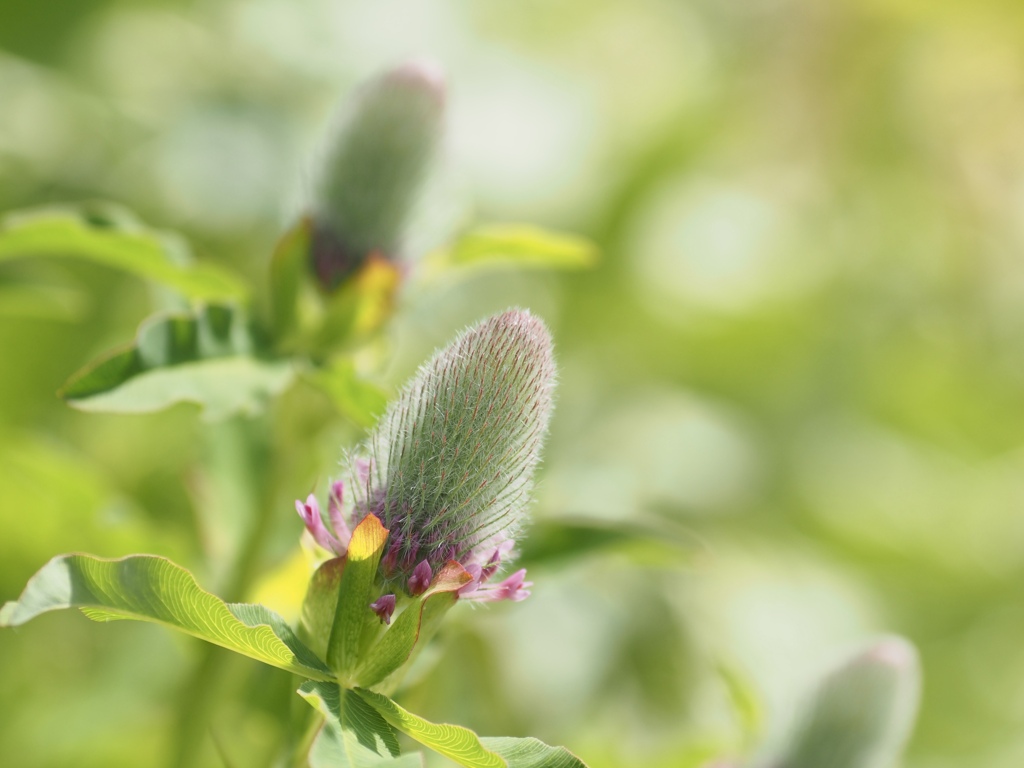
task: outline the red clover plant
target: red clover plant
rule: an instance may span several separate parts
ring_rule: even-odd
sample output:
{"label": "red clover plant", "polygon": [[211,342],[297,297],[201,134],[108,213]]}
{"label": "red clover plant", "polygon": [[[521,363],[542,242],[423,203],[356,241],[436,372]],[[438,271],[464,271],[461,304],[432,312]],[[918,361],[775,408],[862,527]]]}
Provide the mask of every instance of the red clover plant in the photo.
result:
{"label": "red clover plant", "polygon": [[[466,767],[571,768],[585,766],[573,753],[529,738],[482,738],[462,727],[429,723],[388,698],[400,688],[404,673],[450,609],[462,602],[517,602],[531,595],[525,569],[512,570],[552,409],[556,374],[550,333],[542,320],[525,309],[510,309],[479,321],[434,355],[386,406],[353,353],[384,332],[403,291],[430,289],[422,275],[493,263],[583,267],[592,263],[592,247],[577,239],[520,226],[472,227],[426,259],[408,251],[406,232],[442,133],[446,98],[443,77],[434,65],[418,63],[399,67],[365,84],[346,106],[324,150],[306,213],[280,241],[272,257],[267,295],[257,296],[241,277],[207,264],[182,261],[179,247],[114,206],[53,209],[4,218],[0,240],[26,258],[56,253],[114,266],[162,285],[178,295],[177,309],[146,320],[133,344],[108,355],[72,377],[60,394],[74,407],[110,412],[150,412],[184,400],[200,403],[213,431],[239,425],[254,445],[250,473],[239,483],[264,482],[270,470],[259,447],[268,444],[269,425],[261,416],[285,390],[302,385],[320,388],[343,414],[370,431],[364,441],[349,449],[322,503],[314,494],[295,504],[317,555],[296,627],[262,605],[226,602],[201,588],[187,570],[160,556],[134,554],[114,561],[77,553],[54,558],[31,579],[21,597],[0,609],[0,626],[17,626],[46,611],[76,607],[96,621],[127,618],[160,623],[303,677],[299,692],[315,709],[309,737],[290,740],[289,765],[398,767],[422,764],[420,756],[400,753],[397,730]],[[903,641],[892,639],[874,645],[825,680],[787,740],[754,764],[765,768],[891,768],[912,725],[917,693],[915,651]],[[255,523],[235,554],[226,591],[233,600],[250,583],[268,525]],[[190,730],[184,729],[177,764],[188,765]],[[257,504],[250,513],[264,520],[283,511]],[[196,691],[204,691],[203,666],[197,666]]]}

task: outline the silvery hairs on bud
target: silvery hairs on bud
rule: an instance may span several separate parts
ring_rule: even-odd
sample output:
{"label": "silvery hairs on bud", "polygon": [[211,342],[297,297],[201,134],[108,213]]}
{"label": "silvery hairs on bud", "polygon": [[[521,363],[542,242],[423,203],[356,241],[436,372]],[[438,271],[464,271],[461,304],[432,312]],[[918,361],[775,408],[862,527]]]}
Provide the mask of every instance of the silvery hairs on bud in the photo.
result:
{"label": "silvery hairs on bud", "polygon": [[332,289],[374,252],[391,260],[399,255],[407,223],[416,202],[442,134],[445,97],[444,75],[438,66],[429,62],[409,62],[366,82],[344,108],[333,133],[326,145],[314,183],[311,215],[313,223],[311,254],[315,274],[325,288]]}
{"label": "silvery hairs on bud", "polygon": [[416,565],[425,560],[434,572],[450,559],[468,566],[495,567],[511,545],[523,521],[552,408],[555,373],[551,337],[543,322],[525,310],[510,310],[491,317],[468,329],[421,367],[383,417],[366,446],[362,475],[352,479],[355,520],[372,511],[391,532],[381,569],[386,579],[408,580]]}
{"label": "silvery hairs on bud", "polygon": [[811,699],[805,703],[795,728],[775,759],[762,764],[771,768],[894,768],[913,727],[919,698],[920,676],[917,654],[913,646],[902,638],[892,637],[879,641],[857,654],[822,680]]}

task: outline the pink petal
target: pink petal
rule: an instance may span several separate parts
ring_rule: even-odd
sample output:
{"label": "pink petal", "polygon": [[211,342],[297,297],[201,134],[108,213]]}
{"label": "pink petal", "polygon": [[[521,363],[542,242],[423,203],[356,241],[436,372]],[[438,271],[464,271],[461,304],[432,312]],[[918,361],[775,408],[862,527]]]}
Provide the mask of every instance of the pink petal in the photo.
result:
{"label": "pink petal", "polygon": [[322,547],[337,554],[344,554],[345,549],[326,528],[323,523],[318,502],[314,495],[310,494],[304,504],[300,501],[296,501],[295,505],[298,513],[303,520],[307,529],[317,543]]}
{"label": "pink petal", "polygon": [[[464,596],[468,599],[483,602],[490,602],[504,600],[519,602],[529,597],[531,593],[528,589],[533,583],[524,580],[526,569],[520,569],[498,584],[481,586],[472,582],[458,592],[460,597]],[[471,586],[475,587],[471,590],[466,589]]]}
{"label": "pink petal", "polygon": [[479,588],[481,584],[482,570],[479,564],[471,563],[463,567],[470,574],[471,580],[458,590],[457,594],[461,597],[470,595],[476,592]]}
{"label": "pink petal", "polygon": [[343,515],[344,483],[340,481],[332,483],[328,507],[328,514],[336,539],[346,548],[351,538],[351,533]]}
{"label": "pink petal", "polygon": [[529,596],[530,592],[525,588],[531,587],[534,583],[525,581],[526,569],[520,569],[501,582],[495,587],[495,591],[501,596],[495,599],[506,599],[517,602],[522,600]]}

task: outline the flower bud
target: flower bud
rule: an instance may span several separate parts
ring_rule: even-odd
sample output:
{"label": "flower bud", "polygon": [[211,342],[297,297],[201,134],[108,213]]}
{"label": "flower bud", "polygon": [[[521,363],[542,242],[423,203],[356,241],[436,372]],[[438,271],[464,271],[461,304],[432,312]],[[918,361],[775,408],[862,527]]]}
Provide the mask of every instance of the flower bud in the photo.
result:
{"label": "flower bud", "polygon": [[[295,505],[314,541],[333,554],[345,555],[353,528],[372,512],[389,532],[379,568],[380,581],[388,593],[400,589],[412,597],[423,594],[450,560],[459,563],[472,580],[459,589],[458,596],[472,601],[523,600],[530,594],[523,569],[496,584],[487,583],[509,559],[530,498],[532,480],[552,410],[555,375],[551,339],[544,323],[526,311],[510,310],[483,321],[465,332],[422,367],[393,402],[366,443],[347,462],[347,479],[332,483],[327,526],[314,495]],[[389,619],[393,597],[384,596],[373,607],[383,621]]]}
{"label": "flower bud", "polygon": [[444,76],[436,65],[421,62],[402,65],[365,84],[342,113],[338,127],[327,147],[315,185],[312,207],[311,256],[313,270],[323,288],[331,291],[375,253],[389,260],[398,257],[407,224],[441,135],[445,96]]}
{"label": "flower bud", "polygon": [[915,648],[903,639],[894,637],[881,640],[855,656],[823,679],[814,694],[801,711],[795,727],[777,758],[761,764],[767,768],[891,768],[896,764],[915,721],[919,692],[919,666]]}
{"label": "flower bud", "polygon": [[387,594],[381,596],[368,607],[377,615],[383,624],[390,624],[392,615],[393,615],[396,607],[396,596],[393,594]]}
{"label": "flower bud", "polygon": [[552,407],[555,376],[551,339],[544,323],[526,311],[511,310],[485,320],[465,332],[423,366],[388,409],[364,447],[349,460],[346,482],[332,486],[332,531],[327,531],[312,501],[296,504],[314,539],[342,547],[347,543],[347,531],[369,514],[375,514],[389,533],[380,568],[381,582],[412,596],[421,595],[446,563],[456,560],[473,578],[459,594],[473,600],[523,600],[529,593],[524,570],[493,586],[486,583],[511,556],[514,539],[523,521]]}

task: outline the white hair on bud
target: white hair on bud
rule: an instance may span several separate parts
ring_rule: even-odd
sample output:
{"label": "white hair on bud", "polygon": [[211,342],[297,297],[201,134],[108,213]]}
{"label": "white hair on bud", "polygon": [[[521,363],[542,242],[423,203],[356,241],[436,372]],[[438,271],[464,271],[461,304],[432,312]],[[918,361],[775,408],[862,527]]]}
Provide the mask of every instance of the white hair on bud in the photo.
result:
{"label": "white hair on bud", "polygon": [[514,538],[523,521],[552,408],[555,376],[551,337],[542,320],[523,310],[510,310],[484,320],[463,333],[422,366],[386,412],[365,447],[371,467],[356,494],[356,517],[373,511],[390,531],[388,549],[393,567],[404,575],[425,558],[435,569],[449,558],[467,562],[503,541]]}

